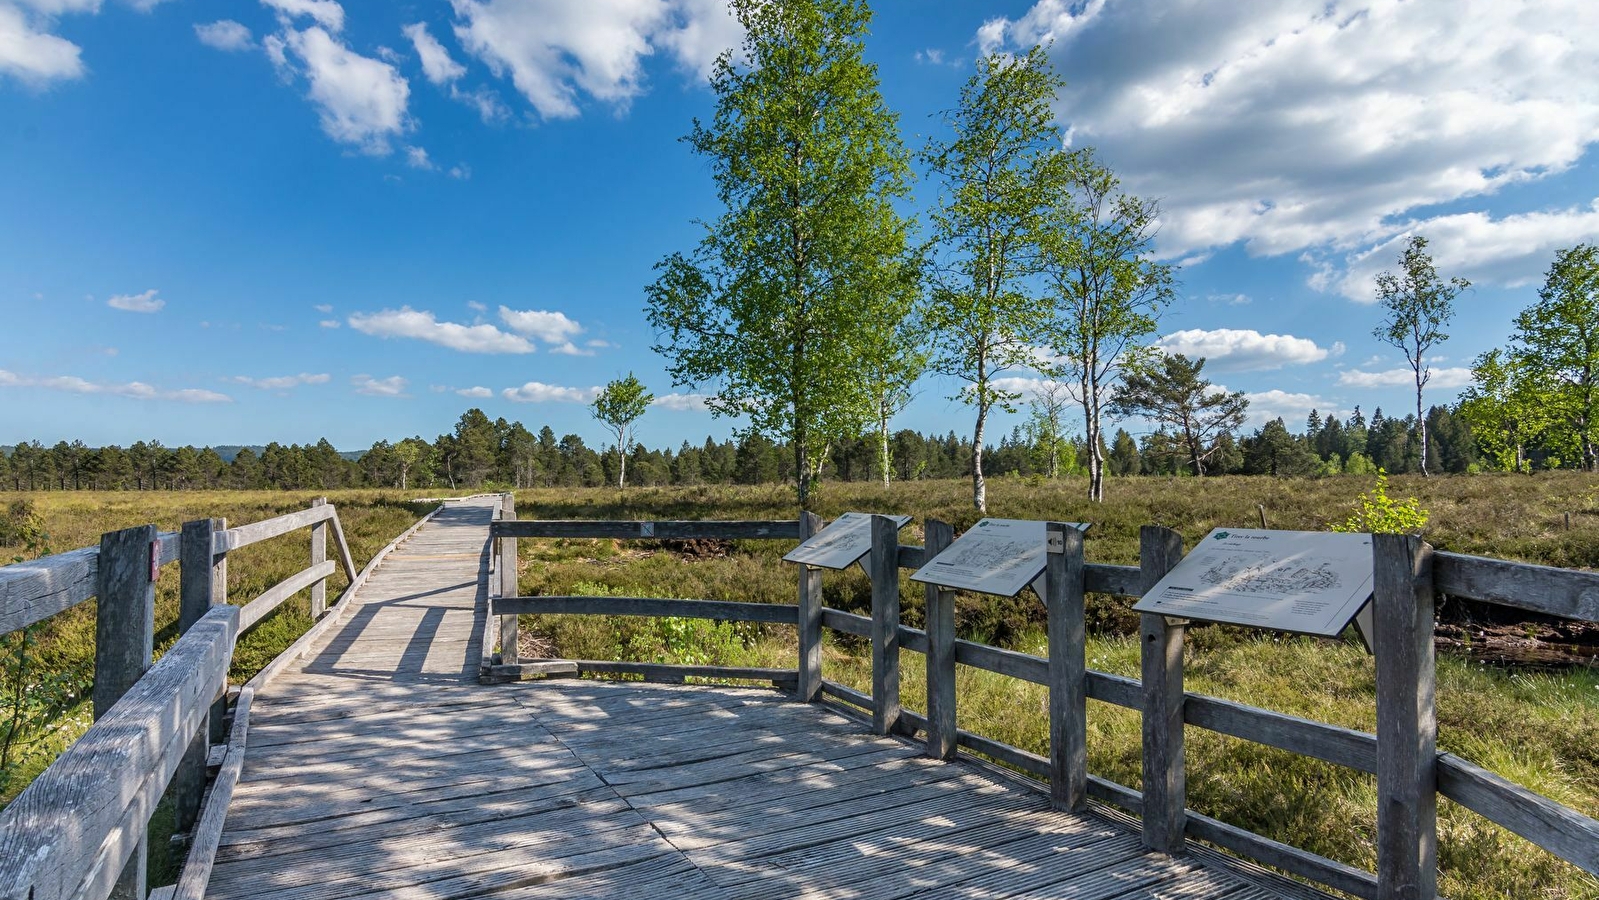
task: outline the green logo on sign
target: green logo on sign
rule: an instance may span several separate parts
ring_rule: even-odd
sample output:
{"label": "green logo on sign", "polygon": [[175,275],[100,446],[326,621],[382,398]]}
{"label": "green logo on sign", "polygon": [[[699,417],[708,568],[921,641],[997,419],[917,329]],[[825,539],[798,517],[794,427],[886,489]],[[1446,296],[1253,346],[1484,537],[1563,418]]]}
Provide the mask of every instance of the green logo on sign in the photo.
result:
{"label": "green logo on sign", "polygon": [[1230,536],[1229,532],[1221,531],[1215,534],[1214,539],[1219,540],[1225,539]]}

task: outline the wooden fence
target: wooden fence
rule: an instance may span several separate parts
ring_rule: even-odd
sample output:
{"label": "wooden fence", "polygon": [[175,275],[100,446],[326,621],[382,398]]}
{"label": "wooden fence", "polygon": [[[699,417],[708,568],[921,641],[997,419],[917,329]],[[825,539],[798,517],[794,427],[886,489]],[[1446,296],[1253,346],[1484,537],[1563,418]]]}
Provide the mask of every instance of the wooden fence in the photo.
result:
{"label": "wooden fence", "polygon": [[[189,833],[189,858],[177,896],[201,896],[228,801],[241,766],[253,690],[299,654],[338,617],[326,614],[326,581],[341,566],[350,583],[334,608],[338,611],[397,540],[358,574],[334,506],[319,498],[305,510],[230,529],[222,518],[185,522],[180,532],[160,532],[151,524],[105,534],[99,545],[0,568],[0,635],[18,630],[92,599],[97,601],[93,702],[95,723],[0,814],[0,897],[18,900],[145,898],[147,829],[152,811],[169,789],[173,795],[177,831]],[[229,663],[237,639],[289,598],[307,589],[316,626],[240,691],[229,732],[223,733]],[[240,607],[227,604],[227,562],[231,551],[304,529],[310,532],[309,565]],[[155,581],[164,565],[180,563],[179,640],[153,665]],[[202,810],[207,761],[218,761],[222,769]],[[331,533],[337,557],[329,561],[327,541]]]}
{"label": "wooden fence", "polygon": [[[1184,620],[1141,615],[1141,678],[1134,680],[1086,668],[1084,598],[1088,592],[1138,598],[1183,557],[1182,538],[1169,528],[1143,527],[1138,567],[1086,562],[1081,532],[1065,523],[1050,523],[1046,574],[1047,658],[956,638],[953,591],[926,585],[926,630],[899,624],[900,570],[918,568],[954,540],[950,525],[928,520],[924,547],[900,545],[893,520],[874,516],[872,551],[864,562],[872,584],[871,617],[823,607],[820,569],[799,565],[796,603],[782,604],[624,597],[517,597],[515,540],[534,538],[670,539],[685,538],[804,540],[821,528],[821,521],[809,513],[794,521],[685,522],[521,521],[508,506],[492,527],[490,616],[484,636],[483,681],[556,673],[627,674],[666,682],[698,677],[762,680],[791,689],[801,702],[829,698],[868,712],[875,732],[924,737],[928,755],[949,759],[961,747],[1046,781],[1057,806],[1080,810],[1090,797],[1142,816],[1145,846],[1169,853],[1182,853],[1185,839],[1197,839],[1329,887],[1372,900],[1427,900],[1436,896],[1436,797],[1445,796],[1588,872],[1599,875],[1599,822],[1450,754],[1436,752],[1434,597],[1444,594],[1575,619],[1599,622],[1599,575],[1435,551],[1416,536],[1378,535],[1373,539],[1377,731],[1375,735],[1184,691]],[[1377,775],[1377,873],[1369,873],[1187,809],[1184,732],[1190,725]],[[664,616],[790,624],[799,630],[796,669],[755,669],[574,660],[520,660],[515,649],[515,618],[521,614]],[[1047,687],[1051,752],[1047,758],[957,727],[957,663]],[[1139,710],[1142,715],[1142,792],[1087,773],[1086,710],[1088,700]],[[872,690],[869,694],[826,679],[822,670],[823,627],[871,640]],[[902,708],[899,696],[900,649],[925,654],[928,708],[924,715]],[[495,632],[512,636],[494,657]]]}

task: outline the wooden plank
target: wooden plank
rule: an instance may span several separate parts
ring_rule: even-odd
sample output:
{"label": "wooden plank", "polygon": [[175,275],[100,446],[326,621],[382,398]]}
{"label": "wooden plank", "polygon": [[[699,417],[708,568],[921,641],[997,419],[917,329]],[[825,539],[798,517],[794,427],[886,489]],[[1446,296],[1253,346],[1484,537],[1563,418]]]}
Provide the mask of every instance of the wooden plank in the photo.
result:
{"label": "wooden plank", "polygon": [[315,565],[291,576],[269,589],[240,609],[240,633],[247,631],[289,598],[310,586],[322,583],[336,571],[336,564],[330,560],[323,560]]}
{"label": "wooden plank", "polygon": [[498,515],[491,521],[492,560],[496,569],[491,575],[494,580],[489,594],[500,597],[495,604],[499,611],[499,634],[501,646],[501,665],[512,665],[520,662],[520,637],[518,612],[507,604],[506,600],[519,594],[516,541],[514,537],[494,536],[493,525],[497,522],[516,521],[514,494],[502,493],[499,499]]}
{"label": "wooden plank", "polygon": [[[1186,777],[1184,755],[1183,625],[1154,614],[1141,614],[1142,725],[1142,747],[1144,847],[1169,854],[1182,853],[1186,805]],[[1157,526],[1142,526],[1140,533],[1140,562],[1142,586],[1145,592],[1181,560],[1183,553],[1181,536],[1175,531]]]}
{"label": "wooden plank", "polygon": [[1098,593],[1132,597],[1141,597],[1144,590],[1142,570],[1137,566],[1085,563],[1085,590],[1090,593]]}
{"label": "wooden plank", "polygon": [[1433,900],[1437,891],[1435,662],[1434,655],[1434,599],[1430,545],[1412,535],[1374,534],[1372,540],[1374,563],[1374,648],[1376,673],[1378,818],[1377,867],[1380,900]]}
{"label": "wooden plank", "polygon": [[1367,900],[1376,900],[1378,888],[1376,877],[1364,871],[1289,845],[1270,839],[1206,816],[1190,811],[1186,823],[1187,834],[1195,839],[1204,840],[1253,860]]}
{"label": "wooden plank", "polygon": [[1136,710],[1142,708],[1142,686],[1138,680],[1088,669],[1086,676],[1086,690],[1088,698]]}
{"label": "wooden plank", "polygon": [[898,527],[894,519],[876,514],[871,519],[872,547],[868,560],[873,620],[871,649],[873,712],[873,733],[886,736],[896,730],[901,709],[899,656],[900,594],[900,573],[898,563]]}
{"label": "wooden plank", "polygon": [[191,835],[189,843],[190,851],[181,871],[178,883],[174,887],[173,900],[201,900],[210,878],[232,796],[240,777],[246,755],[246,744],[255,689],[247,685],[241,692],[234,710],[234,718],[226,753],[212,789],[210,801],[204,809]]}
{"label": "wooden plank", "polygon": [[1051,798],[1055,808],[1077,812],[1086,805],[1087,765],[1086,623],[1085,618],[1083,533],[1074,526],[1052,521],[1046,525],[1047,542],[1045,599],[1047,618]]}
{"label": "wooden plank", "polygon": [[229,529],[216,536],[213,553],[220,554],[292,532],[332,518],[335,514],[334,506],[329,505],[300,511],[250,524]]}
{"label": "wooden plank", "polygon": [[80,897],[108,897],[119,871],[136,850],[148,818],[225,679],[237,622],[237,609],[218,606],[199,621],[121,699],[0,814],[0,896],[52,900]]}
{"label": "wooden plank", "polygon": [[[179,635],[183,634],[215,605],[214,558],[212,552],[216,520],[203,519],[184,523],[180,532],[181,540]],[[203,797],[209,744],[209,727],[197,733],[173,781],[172,790],[175,821],[174,830],[178,833],[188,833],[198,818]]]}
{"label": "wooden plank", "polygon": [[1184,723],[1373,774],[1377,772],[1377,739],[1375,735],[1189,692],[1185,696]]}
{"label": "wooden plank", "polygon": [[[899,545],[897,549],[897,565],[901,568],[916,570],[921,567],[926,559],[930,558],[925,548],[908,545]],[[930,524],[934,520],[928,520]]]}
{"label": "wooden plank", "polygon": [[501,597],[494,600],[495,609],[502,614],[598,615],[689,618],[731,621],[766,622],[792,625],[797,623],[798,609],[794,605],[747,602],[669,599],[644,597],[539,596],[535,597]]}
{"label": "wooden plank", "polygon": [[[312,526],[310,530],[310,565],[313,569],[327,559],[327,524],[323,522]],[[325,579],[320,579],[311,585],[309,614],[313,620],[320,618],[326,610],[326,586]],[[327,498],[320,497],[312,500],[312,507],[327,505]]]}
{"label": "wooden plank", "polygon": [[799,539],[798,520],[756,521],[715,521],[709,520],[673,521],[550,520],[518,520],[495,523],[490,533],[495,537],[536,538],[683,540],[688,539]]}
{"label": "wooden plank", "polygon": [[1559,617],[1592,622],[1599,621],[1599,572],[1580,571],[1436,551],[1433,555],[1433,583],[1436,591],[1452,596],[1490,602]]}
{"label": "wooden plank", "polygon": [[956,659],[958,663],[1017,678],[1028,682],[1045,686],[1049,685],[1049,662],[1045,658],[994,647],[984,644],[958,639],[955,643]]}
{"label": "wooden plank", "polygon": [[1599,822],[1451,754],[1444,753],[1437,758],[1437,788],[1441,794],[1521,836],[1592,875],[1599,876]]}
{"label": "wooden plank", "polygon": [[870,637],[872,620],[868,617],[849,613],[831,608],[822,608],[820,616],[820,623],[825,627],[862,637]]}
{"label": "wooden plank", "polygon": [[348,581],[354,583],[357,573],[343,527],[335,508],[331,520],[331,531],[339,561]]}
{"label": "wooden plank", "polygon": [[97,583],[99,547],[89,547],[0,567],[0,634],[8,634],[61,612],[94,597]]}
{"label": "wooden plank", "polygon": [[774,668],[740,667],[621,662],[592,660],[572,660],[579,674],[623,674],[643,676],[646,680],[679,683],[686,677],[721,678],[766,681],[782,685],[792,684],[797,677],[794,670]]}
{"label": "wooden plank", "polygon": [[159,548],[158,555],[158,566],[162,567],[180,560],[181,552],[181,532],[158,532],[157,539]]}
{"label": "wooden plank", "polygon": [[[927,582],[924,587],[928,645],[926,658],[927,710],[926,746],[928,755],[938,759],[949,759],[955,754],[957,743],[957,709],[954,600],[956,593]],[[942,552],[953,540],[953,527],[939,520],[928,519],[925,524],[925,553],[914,562],[918,568],[922,558],[931,558]],[[901,565],[908,567],[903,559],[905,548],[901,548]]]}
{"label": "wooden plank", "polygon": [[[820,569],[799,564],[796,615],[798,646],[797,677],[795,699],[801,702],[813,702],[819,697],[823,682],[822,659],[823,642],[822,629],[825,613],[822,600],[822,574]],[[806,511],[801,513],[796,523],[799,541],[807,540],[822,528],[822,520],[813,513]]]}

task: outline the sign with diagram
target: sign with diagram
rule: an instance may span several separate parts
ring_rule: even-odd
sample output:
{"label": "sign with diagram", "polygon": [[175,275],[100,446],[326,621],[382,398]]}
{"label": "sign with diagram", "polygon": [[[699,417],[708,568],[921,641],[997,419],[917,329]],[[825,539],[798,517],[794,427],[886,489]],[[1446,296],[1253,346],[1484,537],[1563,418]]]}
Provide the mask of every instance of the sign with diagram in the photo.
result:
{"label": "sign with diagram", "polygon": [[[864,558],[871,550],[871,514],[848,511],[784,556],[784,560],[819,567],[841,570]],[[902,528],[911,520],[911,516],[886,516],[895,522],[897,528]]]}
{"label": "sign with diagram", "polygon": [[[984,518],[910,576],[912,580],[941,586],[1013,597],[1039,579],[1046,566],[1046,523],[1042,521]],[[1080,530],[1086,530],[1088,525],[1081,523],[1067,523]]]}
{"label": "sign with diagram", "polygon": [[1211,532],[1133,607],[1135,611],[1328,637],[1338,636],[1365,606],[1373,593],[1373,564],[1370,534],[1282,531],[1251,529],[1218,529]]}

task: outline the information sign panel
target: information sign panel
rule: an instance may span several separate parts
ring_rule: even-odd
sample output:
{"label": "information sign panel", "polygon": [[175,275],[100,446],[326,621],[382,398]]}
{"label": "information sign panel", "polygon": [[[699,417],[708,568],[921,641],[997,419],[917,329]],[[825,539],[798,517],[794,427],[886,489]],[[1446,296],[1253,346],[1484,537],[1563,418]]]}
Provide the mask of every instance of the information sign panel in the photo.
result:
{"label": "information sign panel", "polygon": [[1329,637],[1340,634],[1371,597],[1374,574],[1370,534],[1231,529],[1218,529],[1211,532],[1133,607],[1135,611]]}
{"label": "information sign panel", "polygon": [[[1046,566],[1046,523],[1042,521],[984,518],[910,576],[912,580],[946,587],[1014,597],[1041,576]],[[1080,530],[1086,530],[1088,526],[1082,523],[1067,523]]]}
{"label": "information sign panel", "polygon": [[[847,512],[784,556],[785,561],[839,570],[844,569],[867,555],[871,548],[871,513]],[[895,522],[896,527],[902,528],[911,520],[911,516],[896,515],[887,517]]]}

